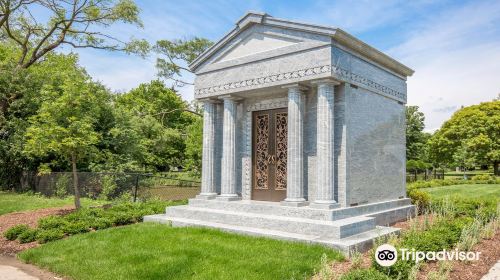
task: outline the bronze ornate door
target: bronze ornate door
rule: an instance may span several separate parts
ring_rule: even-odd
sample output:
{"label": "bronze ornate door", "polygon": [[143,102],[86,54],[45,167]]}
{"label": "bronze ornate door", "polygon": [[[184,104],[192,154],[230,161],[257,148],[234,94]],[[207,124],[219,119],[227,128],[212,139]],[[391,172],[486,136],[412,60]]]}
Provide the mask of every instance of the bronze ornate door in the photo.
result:
{"label": "bronze ornate door", "polygon": [[287,108],[259,111],[253,113],[253,153],[252,157],[253,167],[253,182],[252,199],[256,200],[277,201],[281,201],[286,198],[287,176]]}

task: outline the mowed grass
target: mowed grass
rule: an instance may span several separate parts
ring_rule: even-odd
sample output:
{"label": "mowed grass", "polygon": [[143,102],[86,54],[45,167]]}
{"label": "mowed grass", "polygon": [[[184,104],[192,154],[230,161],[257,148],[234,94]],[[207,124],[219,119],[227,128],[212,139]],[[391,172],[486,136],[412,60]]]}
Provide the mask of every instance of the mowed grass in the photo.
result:
{"label": "mowed grass", "polygon": [[185,227],[179,228],[151,223],[141,223],[133,225],[113,228],[74,236],[67,239],[49,243],[37,248],[25,251],[18,255],[23,260],[48,269],[56,273],[76,279],[301,279],[308,278],[321,267],[321,256],[325,254],[330,259],[343,260],[340,252],[317,245],[311,245],[225,233],[217,230]]}
{"label": "mowed grass", "polygon": [[[27,194],[21,194],[17,193],[0,191],[0,215],[6,214],[6,213],[38,209],[55,207],[59,207],[73,205],[74,201],[72,196],[63,199],[59,198],[50,198],[39,195]],[[103,204],[105,202],[90,200],[83,197],[81,201],[83,206],[86,206]]]}
{"label": "mowed grass", "polygon": [[473,199],[488,200],[495,199],[500,202],[500,184],[464,184],[462,185],[454,185],[438,187],[422,189],[430,194],[432,198],[439,199],[447,197],[453,198],[464,199],[472,198]]}

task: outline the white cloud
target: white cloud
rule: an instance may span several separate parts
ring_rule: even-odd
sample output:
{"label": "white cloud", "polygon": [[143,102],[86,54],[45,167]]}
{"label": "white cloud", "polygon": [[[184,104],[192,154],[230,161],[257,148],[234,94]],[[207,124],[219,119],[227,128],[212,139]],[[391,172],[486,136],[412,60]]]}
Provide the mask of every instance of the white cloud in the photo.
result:
{"label": "white cloud", "polygon": [[446,108],[466,106],[492,100],[500,91],[499,77],[500,69],[500,31],[498,27],[500,23],[500,2],[473,2],[467,5],[453,9],[449,9],[428,21],[418,29],[403,43],[388,52],[416,70],[415,74],[408,81],[408,104],[413,105],[418,105],[426,116],[426,130],[431,131],[439,128],[444,121],[450,117],[453,111],[442,109]]}

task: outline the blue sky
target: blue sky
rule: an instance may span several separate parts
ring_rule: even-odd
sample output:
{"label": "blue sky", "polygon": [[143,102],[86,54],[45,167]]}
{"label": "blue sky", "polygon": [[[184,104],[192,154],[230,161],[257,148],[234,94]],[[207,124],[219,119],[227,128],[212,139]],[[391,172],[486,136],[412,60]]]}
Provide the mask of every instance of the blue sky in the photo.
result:
{"label": "blue sky", "polygon": [[[236,21],[248,10],[265,12],[275,17],[290,19],[342,28],[367,43],[399,60],[417,72],[408,79],[408,104],[419,106],[426,116],[426,130],[436,130],[459,107],[491,100],[500,94],[500,1],[431,1],[427,0],[405,1],[271,1],[231,1],[227,0],[179,1],[144,0],[135,2],[140,6],[144,28],[140,29],[126,25],[113,26],[109,32],[124,38],[133,37],[146,39],[153,43],[159,39],[189,38],[194,36],[203,37],[216,41],[233,27]],[[82,66],[86,67],[90,74],[114,90],[121,91],[131,89],[141,83],[156,78],[155,55],[144,59],[127,55],[96,50],[78,50]],[[191,100],[193,96],[192,87],[185,87],[179,90],[185,99]]]}

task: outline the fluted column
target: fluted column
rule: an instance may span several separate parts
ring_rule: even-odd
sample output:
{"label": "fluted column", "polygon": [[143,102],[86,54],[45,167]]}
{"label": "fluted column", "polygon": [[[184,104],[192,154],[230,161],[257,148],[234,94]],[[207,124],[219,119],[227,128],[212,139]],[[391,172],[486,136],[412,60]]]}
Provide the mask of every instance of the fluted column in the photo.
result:
{"label": "fluted column", "polygon": [[305,88],[298,84],[296,84],[284,87],[288,89],[288,136],[287,167],[287,195],[282,204],[289,206],[302,206],[307,205],[304,195],[304,176],[303,153],[303,133],[304,111],[305,96],[304,95]]}
{"label": "fluted column", "polygon": [[228,201],[241,199],[236,192],[236,113],[237,107],[236,100],[231,97],[223,97],[224,104],[223,121],[223,138],[221,176],[221,193],[216,199]]}
{"label": "fluted column", "polygon": [[216,103],[212,100],[205,100],[203,106],[203,136],[202,159],[202,170],[201,193],[196,197],[202,199],[212,199],[216,197],[216,176],[215,172],[216,168],[216,145],[215,141],[216,137]]}
{"label": "fluted column", "polygon": [[317,85],[317,132],[316,175],[316,180],[317,184],[315,197],[311,207],[330,209],[340,206],[335,200],[334,177],[335,168],[334,165],[334,86],[340,83],[329,79],[312,82]]}

